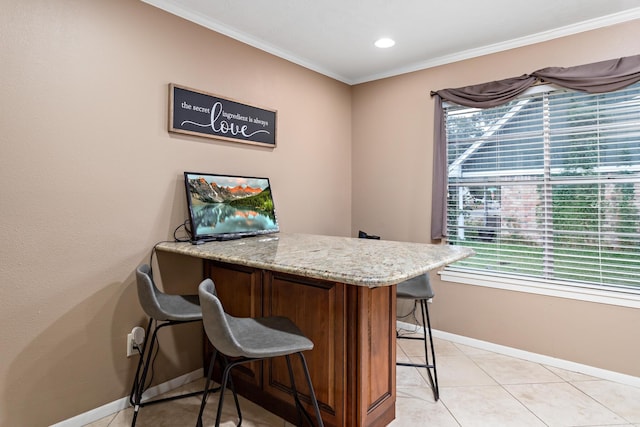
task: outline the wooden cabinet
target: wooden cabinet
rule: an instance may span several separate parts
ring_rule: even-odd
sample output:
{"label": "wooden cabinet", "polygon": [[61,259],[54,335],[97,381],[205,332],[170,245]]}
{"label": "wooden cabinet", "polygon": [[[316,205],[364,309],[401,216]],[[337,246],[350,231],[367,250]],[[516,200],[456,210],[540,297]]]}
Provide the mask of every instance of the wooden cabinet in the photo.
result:
{"label": "wooden cabinet", "polygon": [[[205,277],[213,278],[219,296],[227,313],[240,317],[252,317],[278,315],[290,318],[314,343],[314,349],[305,353],[316,394],[326,426],[385,426],[395,418],[395,307],[395,286],[370,288],[314,279],[213,261],[205,261]],[[236,369],[233,379],[239,393],[291,422],[296,422],[297,417],[292,397],[288,373],[284,357],[254,363]],[[297,387],[302,395],[301,399],[313,413],[300,361],[296,356],[293,360]],[[205,345],[205,365],[207,367],[212,348]]]}

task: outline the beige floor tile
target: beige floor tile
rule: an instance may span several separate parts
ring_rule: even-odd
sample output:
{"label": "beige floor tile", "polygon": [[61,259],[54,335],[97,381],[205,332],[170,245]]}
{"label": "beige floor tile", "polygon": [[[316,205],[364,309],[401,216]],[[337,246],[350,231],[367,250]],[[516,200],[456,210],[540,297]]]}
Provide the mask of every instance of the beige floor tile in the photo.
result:
{"label": "beige floor tile", "polygon": [[399,362],[410,362],[409,358],[399,344],[396,344],[396,361]]}
{"label": "beige floor tile", "polygon": [[613,382],[600,380],[592,380],[594,381],[575,382],[573,385],[591,397],[610,409],[630,423],[640,424],[640,388],[630,386]]}
{"label": "beige floor tile", "polygon": [[473,355],[477,356],[482,355],[494,355],[497,353],[486,350],[471,346],[463,345],[465,344],[455,343],[451,343],[454,345],[463,353],[466,355]]}
{"label": "beige floor tile", "polygon": [[[142,427],[151,426],[157,426],[159,427],[181,425],[195,425],[201,401],[201,395],[197,395],[190,397],[151,405],[140,408],[137,417],[136,426]],[[161,395],[153,397],[154,400],[159,398],[173,396],[198,391],[203,389],[205,384],[205,378],[200,378]],[[119,416],[108,427],[130,426],[133,415],[133,409],[130,408],[118,414]],[[211,394],[209,399],[217,400],[217,394]]]}
{"label": "beige floor tile", "polygon": [[424,354],[424,344],[422,340],[405,339],[399,338],[396,341],[398,346],[402,349],[404,353],[411,357],[412,356],[419,356]]}
{"label": "beige floor tile", "polygon": [[436,355],[436,357],[463,356],[465,354],[453,343],[449,341],[444,340],[435,338],[434,340],[434,344]]}
{"label": "beige floor tile", "polygon": [[588,427],[634,427],[634,425],[630,424],[617,424],[599,425],[593,425],[589,424]]}
{"label": "beige floor tile", "polygon": [[[279,417],[258,406],[252,402],[242,398],[240,398],[240,405],[243,417],[242,427],[284,427],[285,421]],[[228,400],[226,394],[220,425],[226,427],[236,426],[237,420],[238,419],[232,396],[231,395]],[[207,406],[203,418],[203,427],[209,427],[214,426],[217,408],[217,395],[215,400],[207,402]]]}
{"label": "beige floor tile", "polygon": [[495,380],[501,384],[512,384],[558,382],[562,381],[562,379],[541,365],[536,363],[524,360],[495,354],[497,355],[488,355],[470,356],[478,365],[482,369]]}
{"label": "beige floor tile", "polygon": [[422,327],[416,324],[415,328],[409,326],[410,329],[406,329],[402,328],[403,329],[397,329],[397,334],[408,336],[414,336],[418,337],[422,336]]}
{"label": "beige floor tile", "polygon": [[415,388],[411,387],[398,387],[397,390],[397,399],[404,399],[405,404],[412,403],[421,406],[425,405],[429,407],[436,403],[432,392],[430,388],[426,387]]}
{"label": "beige floor tile", "polygon": [[[438,381],[440,386],[470,386],[493,385],[497,385],[496,381],[487,374],[471,359],[466,356],[454,356],[452,357],[441,357],[437,359],[437,363]],[[426,370],[420,370],[421,372]]]}
{"label": "beige floor tile", "polygon": [[544,365],[544,367],[560,377],[561,378],[566,381],[583,381],[594,380],[595,378],[591,376],[584,374],[563,369],[555,367]]}
{"label": "beige floor tile", "polygon": [[[138,414],[136,426],[141,427],[169,427],[179,425],[195,425],[200,404],[200,400],[197,396],[183,399],[161,403],[140,408]],[[124,422],[128,421],[130,426],[133,411],[131,408],[126,411]]]}
{"label": "beige floor tile", "polygon": [[115,425],[111,422],[116,418],[118,414],[113,414],[108,416],[91,423],[85,425],[85,427],[111,427]]}
{"label": "beige floor tile", "polygon": [[[136,427],[170,427],[195,425],[201,402],[201,395],[157,404],[144,407],[139,410]],[[240,405],[243,417],[243,426],[250,427],[281,427],[285,426],[285,421],[279,417],[256,405],[252,402],[240,397]],[[87,425],[91,427],[126,427],[131,425],[133,413],[133,408],[129,408],[114,415]],[[233,396],[230,391],[226,392],[224,402],[221,425],[225,427],[236,425],[238,419]],[[208,398],[203,418],[204,427],[213,426],[215,422],[219,393],[211,393]],[[162,397],[200,390],[204,387],[204,379],[200,379],[163,395]]]}
{"label": "beige floor tile", "polygon": [[[418,340],[398,339],[397,344],[404,352],[406,354],[411,357],[418,356],[424,357],[425,350],[424,347],[424,341]],[[459,348],[449,341],[434,338],[434,345],[436,354],[436,358],[450,356],[459,356],[463,355]]]}
{"label": "beige floor tile", "polygon": [[505,388],[549,426],[574,426],[623,424],[627,422],[595,400],[585,394],[568,383],[560,383],[532,384],[506,385]]}
{"label": "beige floor tile", "polygon": [[545,427],[543,423],[523,405],[503,388],[499,386],[480,386],[476,387],[440,387],[440,399],[461,426],[466,427],[493,427],[497,426],[504,427]]}
{"label": "beige floor tile", "polygon": [[[131,426],[133,409],[132,408],[128,408],[119,412],[113,417],[111,421],[108,425],[108,427],[127,427]],[[137,422],[137,426],[141,427],[145,424],[141,421],[142,422]],[[93,427],[94,427],[94,423],[87,425]],[[97,425],[102,426],[101,423]]]}
{"label": "beige floor tile", "polygon": [[411,367],[397,366],[396,369],[396,387],[401,388],[405,388],[409,387],[413,388],[418,387],[428,387],[428,384],[419,371],[418,368]]}
{"label": "beige floor tile", "polygon": [[389,427],[408,427],[421,426],[458,427],[459,425],[450,413],[442,403],[433,401],[433,395],[429,389],[423,388],[398,388],[397,392],[396,411],[396,418],[393,422],[389,424]]}

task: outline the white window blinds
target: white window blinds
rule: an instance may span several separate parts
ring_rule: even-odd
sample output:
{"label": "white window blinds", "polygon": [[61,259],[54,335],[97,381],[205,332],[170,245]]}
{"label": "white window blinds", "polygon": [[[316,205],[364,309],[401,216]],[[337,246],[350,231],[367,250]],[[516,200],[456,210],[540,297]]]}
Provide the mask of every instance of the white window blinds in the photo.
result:
{"label": "white window blinds", "polygon": [[478,254],[449,268],[533,277],[556,282],[640,291],[640,83],[619,91],[594,95],[579,92],[537,87],[535,91],[504,105],[488,109],[473,109],[456,105],[445,106],[448,162],[448,190],[447,223],[450,243],[473,247]]}

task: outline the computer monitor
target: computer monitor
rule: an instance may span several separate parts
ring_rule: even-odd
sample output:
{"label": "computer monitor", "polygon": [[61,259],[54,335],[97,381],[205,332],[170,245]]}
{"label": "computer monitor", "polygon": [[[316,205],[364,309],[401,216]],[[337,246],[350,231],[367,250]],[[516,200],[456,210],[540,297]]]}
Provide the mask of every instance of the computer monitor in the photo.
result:
{"label": "computer monitor", "polygon": [[260,177],[227,175],[191,172],[184,172],[185,187],[190,225],[191,242],[195,244],[209,241],[234,239],[263,234],[275,233],[279,231],[269,179]]}

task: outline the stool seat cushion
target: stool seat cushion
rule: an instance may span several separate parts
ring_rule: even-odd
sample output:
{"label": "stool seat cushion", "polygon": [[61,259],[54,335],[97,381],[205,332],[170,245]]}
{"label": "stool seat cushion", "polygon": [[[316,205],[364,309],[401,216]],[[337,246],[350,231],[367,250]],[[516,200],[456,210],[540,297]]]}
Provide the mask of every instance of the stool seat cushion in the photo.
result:
{"label": "stool seat cushion", "polygon": [[430,299],[434,297],[434,293],[430,284],[429,275],[426,273],[407,280],[398,284],[396,294],[398,299]]}
{"label": "stool seat cushion", "polygon": [[173,295],[160,293],[156,295],[160,308],[165,314],[165,320],[180,321],[184,321],[199,320],[203,318],[198,295]]}
{"label": "stool seat cushion", "polygon": [[227,315],[227,319],[236,339],[238,355],[251,358],[273,357],[285,355],[313,349],[313,342],[303,335],[294,323],[287,318],[283,317],[243,318],[235,318]]}
{"label": "stool seat cushion", "polygon": [[225,313],[221,302],[217,297],[212,279],[206,279],[199,285],[199,294],[204,314],[203,322],[206,333],[213,346],[222,353],[230,357],[263,358],[280,356],[313,349],[313,342],[307,338],[293,322],[287,318],[278,316],[254,318],[238,318]]}

